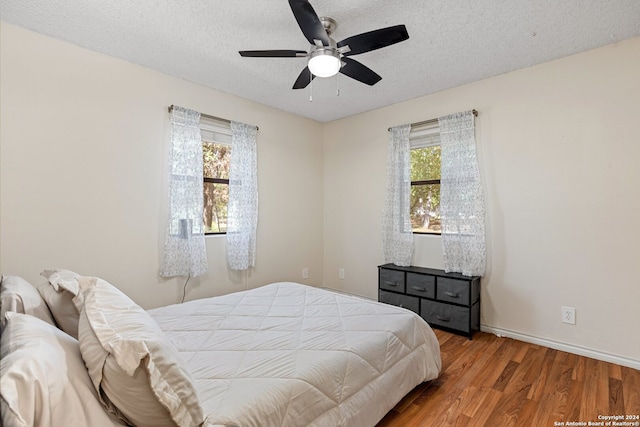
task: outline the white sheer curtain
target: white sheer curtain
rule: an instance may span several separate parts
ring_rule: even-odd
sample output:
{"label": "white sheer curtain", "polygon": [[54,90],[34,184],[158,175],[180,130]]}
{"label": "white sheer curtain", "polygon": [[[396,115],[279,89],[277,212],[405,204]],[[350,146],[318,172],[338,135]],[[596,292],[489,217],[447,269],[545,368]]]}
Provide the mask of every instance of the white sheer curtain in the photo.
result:
{"label": "white sheer curtain", "polygon": [[468,276],[484,275],[486,262],[485,223],[485,214],[483,190],[480,178],[476,151],[474,115],[471,110],[439,118],[441,142],[441,191],[440,206],[442,229],[442,241],[445,272],[458,272]]}
{"label": "white sheer curtain", "polygon": [[409,141],[410,125],[407,124],[390,128],[390,140],[388,148],[387,165],[387,179],[382,224],[383,257],[385,263],[393,263],[400,266],[410,266],[414,248],[412,228],[409,211],[411,178],[410,169],[410,145]]}
{"label": "white sheer curtain", "polygon": [[231,121],[232,139],[229,178],[228,222],[227,235],[227,257],[230,268],[234,270],[244,270],[255,265],[256,237],[258,214],[257,167],[257,146],[256,141],[257,127]]}
{"label": "white sheer curtain", "polygon": [[203,161],[202,144],[199,123],[201,113],[173,105],[171,113],[171,143],[169,159],[169,211],[163,259],[159,274],[164,277],[183,276],[197,276],[207,271],[207,262],[203,221]]}

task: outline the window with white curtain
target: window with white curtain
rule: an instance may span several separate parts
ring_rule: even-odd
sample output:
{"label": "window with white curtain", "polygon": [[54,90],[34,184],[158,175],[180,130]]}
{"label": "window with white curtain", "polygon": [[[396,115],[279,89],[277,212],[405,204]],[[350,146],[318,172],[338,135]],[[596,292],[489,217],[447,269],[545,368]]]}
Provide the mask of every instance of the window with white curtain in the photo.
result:
{"label": "window with white curtain", "polygon": [[203,152],[203,221],[205,234],[225,234],[227,230],[229,193],[229,177],[232,136],[231,127],[229,122],[201,116],[200,124]]}
{"label": "window with white curtain", "polygon": [[171,132],[169,152],[168,201],[168,217],[163,257],[160,268],[160,275],[164,277],[187,276],[197,276],[207,271],[207,262],[202,223],[203,200],[202,179],[202,155],[201,132],[199,126],[200,112],[176,106],[171,106]]}
{"label": "window with white curtain", "polygon": [[475,109],[412,125],[403,125],[390,128],[390,139],[387,162],[387,182],[382,224],[383,252],[385,262],[392,262],[398,265],[410,265],[413,249],[413,233],[424,233],[441,234],[445,271],[461,273],[465,275],[484,275],[486,261],[483,191],[476,154],[475,135]]}
{"label": "window with white curtain", "polygon": [[203,221],[206,234],[226,234],[227,244],[227,257],[230,268],[234,270],[245,270],[255,265],[255,253],[258,209],[257,174],[257,127],[234,121],[229,122],[205,116],[200,119],[203,153]]}
{"label": "window with white curtain", "polygon": [[257,127],[238,122],[231,121],[232,137],[232,154],[229,175],[229,193],[227,243],[227,260],[230,268],[234,270],[245,270],[255,265],[256,249],[256,238],[258,215],[257,158]]}
{"label": "window with white curtain", "polygon": [[484,275],[486,264],[485,217],[484,196],[476,150],[474,111],[466,111],[439,118],[442,153],[442,183],[441,204],[442,238],[444,266],[446,272],[458,272],[468,276]]}
{"label": "window with white curtain", "polygon": [[169,155],[169,180],[168,217],[164,253],[160,268],[160,275],[164,277],[187,276],[197,276],[207,271],[207,261],[204,234],[218,233],[227,235],[227,255],[229,267],[234,270],[245,270],[255,265],[256,237],[258,210],[257,173],[257,127],[237,122],[231,122],[203,115],[196,111],[172,105],[169,109],[171,116],[171,139]]}
{"label": "window with white curtain", "polygon": [[387,175],[381,225],[383,257],[385,263],[392,263],[402,266],[408,266],[411,262],[414,246],[413,236],[409,212],[410,196],[410,148],[409,141],[410,125],[406,124],[390,128],[390,138],[387,151]]}

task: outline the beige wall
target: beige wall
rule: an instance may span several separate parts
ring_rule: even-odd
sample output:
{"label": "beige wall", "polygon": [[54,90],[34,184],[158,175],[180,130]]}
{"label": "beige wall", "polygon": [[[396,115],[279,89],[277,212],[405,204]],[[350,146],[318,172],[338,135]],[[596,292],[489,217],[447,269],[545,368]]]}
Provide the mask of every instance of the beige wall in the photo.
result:
{"label": "beige wall", "polygon": [[[157,276],[166,220],[166,155],[168,148],[168,105],[175,104],[210,114],[259,126],[258,142],[259,184],[259,220],[256,267],[245,276],[227,270],[224,237],[207,237],[209,273],[190,281],[187,299],[231,292],[279,280],[295,280],[314,285],[323,284],[322,220],[322,124],[222,93],[3,23],[0,36],[0,126],[0,270],[6,274],[20,275],[37,284],[43,280],[38,275],[42,269],[59,266],[109,280],[146,308],[180,301],[184,278],[165,280]],[[309,267],[309,280],[301,280],[302,267]]]}
{"label": "beige wall", "polygon": [[[207,238],[210,273],[191,282],[187,299],[221,294],[283,279],[330,287],[374,298],[377,294],[377,267],[382,261],[380,229],[389,126],[417,121],[472,108],[478,109],[477,136],[481,172],[486,188],[488,265],[482,293],[484,326],[640,361],[640,340],[637,333],[640,280],[633,269],[640,259],[640,123],[635,114],[640,93],[640,39],[635,39],[362,114],[324,125],[70,45],[2,23],[0,44],[0,271],[39,283],[39,270],[58,265],[110,280],[146,308],[176,302],[181,296],[183,279],[162,280],[157,275],[165,218],[168,105],[176,104],[218,116],[258,125],[260,206],[257,265],[247,276],[227,271],[223,237]],[[417,236],[414,265],[440,268],[443,264],[439,237]],[[577,307],[577,326],[560,323],[560,305]],[[309,267],[310,279],[301,280],[301,268]],[[339,268],[345,269],[345,279],[338,279]]]}
{"label": "beige wall", "polygon": [[[640,261],[640,122],[637,109],[640,95],[640,38],[627,41],[326,124],[324,130],[325,210],[324,248],[325,254],[325,284],[365,296],[377,297],[377,267],[382,261],[380,227],[389,126],[418,121],[473,108],[479,111],[476,131],[481,173],[485,186],[488,257],[488,272],[482,283],[482,325],[532,337],[571,345],[640,361],[639,308],[640,276],[636,270]],[[440,237],[417,236],[413,265],[439,268],[443,266]],[[577,308],[577,324],[573,326],[560,323],[560,307],[564,305]],[[338,268],[345,268],[345,280],[338,279]]]}

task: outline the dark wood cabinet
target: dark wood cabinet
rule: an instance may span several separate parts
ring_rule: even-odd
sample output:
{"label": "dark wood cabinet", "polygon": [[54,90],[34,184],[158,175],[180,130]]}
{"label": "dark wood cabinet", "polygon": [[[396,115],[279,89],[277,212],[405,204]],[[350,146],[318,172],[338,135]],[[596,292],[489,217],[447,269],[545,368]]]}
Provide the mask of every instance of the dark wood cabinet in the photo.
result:
{"label": "dark wood cabinet", "polygon": [[379,301],[406,308],[415,312],[427,321],[431,326],[466,335],[471,339],[474,331],[479,330],[480,324],[480,276],[469,277],[456,273],[447,273],[442,270],[419,267],[402,267],[391,264],[386,264],[378,267],[379,271]]}

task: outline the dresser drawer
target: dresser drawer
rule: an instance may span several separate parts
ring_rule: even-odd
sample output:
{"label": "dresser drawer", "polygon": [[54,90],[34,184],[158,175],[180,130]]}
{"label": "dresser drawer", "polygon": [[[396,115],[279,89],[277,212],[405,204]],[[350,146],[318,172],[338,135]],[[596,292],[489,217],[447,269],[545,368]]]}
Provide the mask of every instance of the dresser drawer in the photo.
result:
{"label": "dresser drawer", "polygon": [[379,301],[389,304],[405,308],[410,310],[420,315],[419,304],[419,298],[415,297],[388,292],[381,290],[379,292]]}
{"label": "dresser drawer", "polygon": [[379,288],[382,289],[405,293],[405,286],[404,277],[405,273],[401,271],[386,269],[379,269]]}
{"label": "dresser drawer", "polygon": [[441,277],[437,277],[437,293],[436,298],[441,301],[449,302],[466,305],[470,305],[469,290],[469,281]]}
{"label": "dresser drawer", "polygon": [[406,278],[406,293],[427,298],[435,298],[435,276],[432,276],[408,272]]}
{"label": "dresser drawer", "polygon": [[423,300],[420,313],[421,317],[431,324],[453,329],[464,332],[470,333],[470,308],[456,306],[433,301]]}

